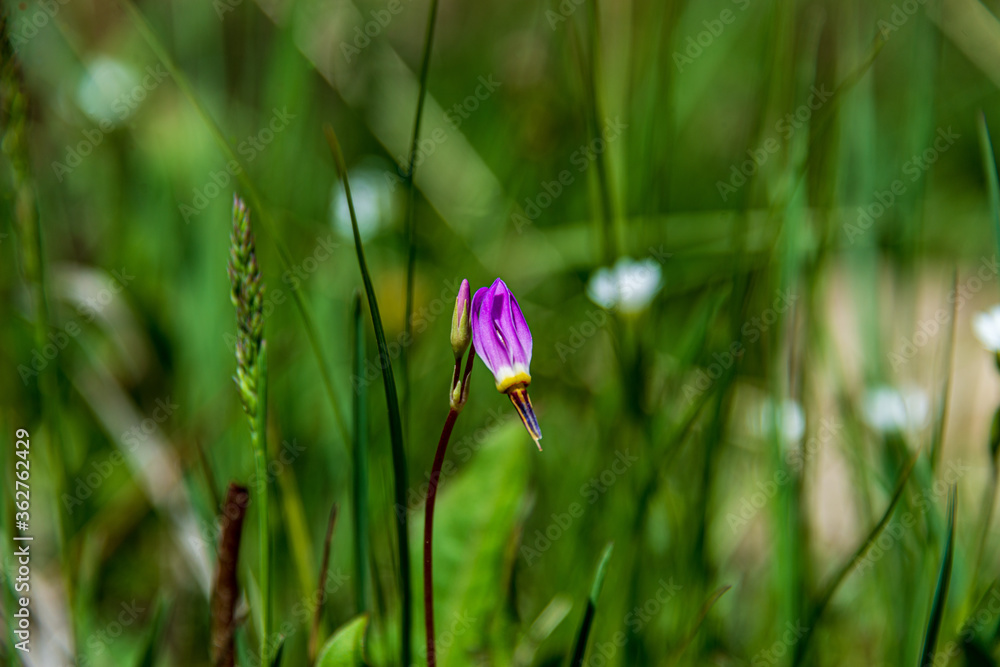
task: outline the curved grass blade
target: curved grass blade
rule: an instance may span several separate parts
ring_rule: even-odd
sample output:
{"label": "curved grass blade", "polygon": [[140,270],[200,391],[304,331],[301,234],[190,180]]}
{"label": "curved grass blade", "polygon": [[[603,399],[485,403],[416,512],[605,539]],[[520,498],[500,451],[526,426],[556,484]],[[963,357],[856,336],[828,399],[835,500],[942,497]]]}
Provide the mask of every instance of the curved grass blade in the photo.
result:
{"label": "curved grass blade", "polygon": [[613,549],[613,543],[609,543],[604,550],[597,568],[584,614],[576,639],[573,653],[569,663],[570,667],[582,667],[590,632],[596,612],[596,604],[603,585],[607,568]]}
{"label": "curved grass blade", "polygon": [[991,215],[994,227],[994,237],[997,244],[998,253],[1000,253],[1000,177],[998,173],[991,138],[984,113],[980,111],[977,120],[983,164],[987,184]]}
{"label": "curved grass blade", "polygon": [[[369,487],[368,436],[367,419],[367,384],[358,383],[353,400],[353,418],[354,423],[353,440],[354,459],[353,474],[353,497],[352,510],[354,541],[354,560],[356,612],[360,613],[370,611],[369,583],[369,514],[368,509]],[[367,356],[363,318],[363,312],[360,292],[355,292],[353,308],[355,353],[355,377],[363,377]]]}
{"label": "curved grass blade", "polygon": [[[438,4],[438,0],[431,0],[419,78],[419,91],[406,176],[407,193],[406,218],[408,251],[407,258],[405,311],[404,324],[407,341],[412,339],[413,287],[416,255],[415,236],[415,187],[414,182],[415,164],[421,123],[427,87],[427,82]],[[404,413],[408,421],[410,416],[410,395],[408,361],[408,354],[404,351],[402,358],[404,382]]]}
{"label": "curved grass blade", "polygon": [[934,655],[936,645],[944,612],[950,581],[953,557],[955,510],[957,490],[953,484],[949,493],[948,513],[948,533],[943,556],[924,640],[921,659],[919,664],[923,667],[930,667],[935,664]]}
{"label": "curved grass blade", "polygon": [[888,523],[898,503],[902,497],[903,492],[919,458],[921,452],[919,451],[913,455],[901,474],[889,504],[880,520],[872,529],[868,535],[849,560],[836,574],[813,609],[804,635],[796,647],[792,665],[801,665],[806,655],[810,640],[826,608],[841,584],[854,569]]}
{"label": "curved grass blade", "polygon": [[364,253],[345,164],[338,140],[331,126],[325,125],[324,131],[332,152],[336,167],[343,184],[350,214],[358,262],[367,298],[380,359],[388,414],[394,476],[394,503],[398,511],[397,535],[402,605],[401,641],[402,645],[402,665],[410,665],[412,626],[412,592],[406,507],[407,507],[406,493],[408,480],[406,458],[398,398],[392,366],[376,297]]}
{"label": "curved grass blade", "polygon": [[[263,205],[263,200],[245,167],[228,141],[223,131],[199,100],[187,79],[173,61],[169,53],[143,15],[131,0],[117,0],[132,20],[141,36],[173,79],[181,92],[202,119],[218,147],[228,160],[240,165],[237,177],[247,192],[252,207],[256,212],[258,220],[264,225],[276,249],[284,272],[292,268],[291,255],[281,242],[277,230],[277,226]],[[335,393],[333,383],[319,341],[319,336],[311,312],[299,290],[292,289],[292,298],[303,321],[309,343],[317,360],[318,369],[345,448],[350,441],[346,422]]]}
{"label": "curved grass blade", "polygon": [[716,589],[706,600],[703,604],[692,628],[681,644],[674,653],[672,660],[674,662],[678,662],[693,640],[711,609],[714,605],[726,592],[732,588],[728,583]]}

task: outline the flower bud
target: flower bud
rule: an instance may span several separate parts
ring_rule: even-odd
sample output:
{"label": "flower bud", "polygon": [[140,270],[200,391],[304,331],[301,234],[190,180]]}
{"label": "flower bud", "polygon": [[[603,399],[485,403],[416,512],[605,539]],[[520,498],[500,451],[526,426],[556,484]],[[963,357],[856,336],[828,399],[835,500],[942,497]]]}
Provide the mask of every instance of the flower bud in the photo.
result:
{"label": "flower bud", "polygon": [[453,315],[451,331],[451,343],[456,359],[460,359],[468,347],[472,338],[470,315],[470,289],[468,281],[463,279],[456,299],[456,303]]}

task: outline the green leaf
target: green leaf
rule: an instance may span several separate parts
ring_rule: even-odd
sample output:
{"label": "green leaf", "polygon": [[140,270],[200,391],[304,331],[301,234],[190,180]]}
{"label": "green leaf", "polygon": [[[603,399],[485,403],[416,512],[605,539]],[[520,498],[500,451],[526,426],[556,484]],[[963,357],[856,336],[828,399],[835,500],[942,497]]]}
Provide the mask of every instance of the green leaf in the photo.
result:
{"label": "green leaf", "polygon": [[324,646],[319,655],[317,662],[317,667],[352,667],[365,665],[364,651],[365,637],[369,622],[369,614],[361,614],[350,621],[337,630]]}
{"label": "green leaf", "polygon": [[948,511],[948,534],[930,614],[925,634],[920,665],[926,667],[936,664],[934,657],[935,649],[945,608],[950,581],[953,558],[954,528],[956,497],[956,490],[953,485],[949,496]]}

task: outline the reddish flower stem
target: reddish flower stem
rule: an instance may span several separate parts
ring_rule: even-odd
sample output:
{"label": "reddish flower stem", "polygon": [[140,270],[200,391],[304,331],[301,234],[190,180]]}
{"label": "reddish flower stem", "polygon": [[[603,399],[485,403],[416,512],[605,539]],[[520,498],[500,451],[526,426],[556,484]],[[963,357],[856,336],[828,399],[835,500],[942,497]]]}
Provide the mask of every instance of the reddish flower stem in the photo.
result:
{"label": "reddish flower stem", "polygon": [[436,658],[433,602],[432,544],[433,536],[433,515],[437,489],[446,452],[453,428],[459,412],[452,407],[447,417],[439,441],[433,463],[425,506],[424,551],[423,569],[424,579],[424,601],[427,657],[428,667],[436,667]]}

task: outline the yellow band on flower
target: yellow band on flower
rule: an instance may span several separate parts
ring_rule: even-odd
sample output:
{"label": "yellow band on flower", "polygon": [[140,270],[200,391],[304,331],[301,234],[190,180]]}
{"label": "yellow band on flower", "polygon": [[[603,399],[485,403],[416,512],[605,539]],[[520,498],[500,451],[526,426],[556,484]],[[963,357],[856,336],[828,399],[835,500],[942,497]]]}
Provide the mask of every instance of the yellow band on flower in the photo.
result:
{"label": "yellow band on flower", "polygon": [[526,386],[530,384],[531,378],[528,372],[520,371],[503,377],[502,380],[496,383],[496,387],[498,391],[505,393],[510,389],[516,385],[522,385]]}

